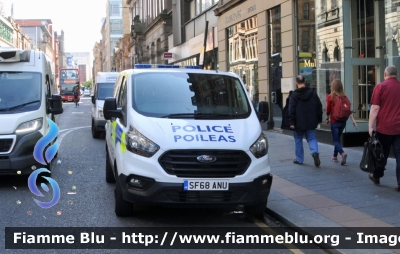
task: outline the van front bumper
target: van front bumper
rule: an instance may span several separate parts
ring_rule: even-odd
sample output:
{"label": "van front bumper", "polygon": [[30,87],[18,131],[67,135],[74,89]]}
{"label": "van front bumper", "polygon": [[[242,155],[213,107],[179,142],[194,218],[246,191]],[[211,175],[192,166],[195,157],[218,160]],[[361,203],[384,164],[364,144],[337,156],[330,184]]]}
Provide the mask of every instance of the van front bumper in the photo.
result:
{"label": "van front bumper", "polygon": [[[34,147],[39,139],[42,138],[42,134],[38,131],[21,136],[19,134],[16,139],[14,147],[11,153],[5,154],[0,154],[0,175],[27,175],[32,173],[32,166],[35,166],[37,168],[46,167],[36,161],[33,156]],[[0,137],[1,140],[1,134]]]}
{"label": "van front bumper", "polygon": [[150,179],[145,189],[139,189],[131,187],[128,182],[132,177],[132,175],[127,176],[120,173],[118,181],[121,183],[123,196],[126,201],[137,204],[174,206],[197,207],[227,207],[239,205],[247,206],[260,204],[266,202],[268,198],[273,178],[274,177],[270,174],[263,175],[258,177],[251,182],[241,183],[230,183],[228,191],[183,191],[183,178],[181,183],[173,183],[155,182],[154,180]]}

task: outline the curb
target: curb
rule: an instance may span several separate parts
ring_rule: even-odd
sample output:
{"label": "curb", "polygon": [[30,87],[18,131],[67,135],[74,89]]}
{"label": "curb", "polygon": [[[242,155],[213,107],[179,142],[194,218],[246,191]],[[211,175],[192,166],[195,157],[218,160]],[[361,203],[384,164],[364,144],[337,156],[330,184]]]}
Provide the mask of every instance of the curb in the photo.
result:
{"label": "curb", "polygon": [[[314,235],[304,230],[291,221],[284,217],[273,211],[267,207],[266,209],[266,213],[272,217],[276,219],[286,226],[289,227],[290,227],[299,233],[307,235],[313,237]],[[332,249],[328,244],[323,243],[321,244],[315,244],[316,246],[321,247],[320,250],[322,250],[326,252],[326,253],[335,254],[345,254],[345,252],[343,252],[340,250],[336,249]]]}

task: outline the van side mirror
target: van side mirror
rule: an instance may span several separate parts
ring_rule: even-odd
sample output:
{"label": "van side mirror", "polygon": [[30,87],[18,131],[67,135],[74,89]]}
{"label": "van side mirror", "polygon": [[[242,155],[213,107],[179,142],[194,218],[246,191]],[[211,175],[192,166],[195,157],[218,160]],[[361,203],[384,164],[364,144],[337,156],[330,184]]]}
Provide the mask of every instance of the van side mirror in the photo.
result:
{"label": "van side mirror", "polygon": [[49,106],[48,104],[47,113],[49,114],[51,113],[57,115],[55,114],[59,114],[63,113],[62,100],[61,96],[57,94],[53,94],[51,98],[48,98]]}
{"label": "van side mirror", "polygon": [[95,96],[93,95],[92,94],[91,99],[92,104],[95,104]]}
{"label": "van side mirror", "polygon": [[258,118],[261,122],[265,122],[268,121],[269,117],[269,106],[268,102],[263,101],[259,101],[261,102],[258,102],[256,110],[257,112]]}
{"label": "van side mirror", "polygon": [[105,99],[103,110],[104,117],[106,120],[110,120],[113,117],[117,118],[121,118],[123,117],[121,111],[122,110],[117,109],[116,100],[114,97],[109,97]]}

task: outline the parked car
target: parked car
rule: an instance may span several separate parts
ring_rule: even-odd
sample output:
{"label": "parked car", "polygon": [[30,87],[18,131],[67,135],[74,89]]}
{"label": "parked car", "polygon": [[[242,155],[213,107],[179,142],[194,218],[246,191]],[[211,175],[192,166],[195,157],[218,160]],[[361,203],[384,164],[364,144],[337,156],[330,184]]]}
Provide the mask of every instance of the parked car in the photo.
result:
{"label": "parked car", "polygon": [[86,89],[83,93],[83,96],[87,97],[85,96],[90,96],[90,92],[91,94],[90,90]]}

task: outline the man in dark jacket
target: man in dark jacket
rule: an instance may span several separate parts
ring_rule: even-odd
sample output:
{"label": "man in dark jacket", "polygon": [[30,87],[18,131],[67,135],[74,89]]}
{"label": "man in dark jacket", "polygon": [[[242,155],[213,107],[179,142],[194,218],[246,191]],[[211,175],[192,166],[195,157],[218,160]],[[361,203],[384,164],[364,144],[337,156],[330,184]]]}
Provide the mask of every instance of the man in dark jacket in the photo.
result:
{"label": "man in dark jacket", "polygon": [[322,104],[314,89],[305,86],[305,78],[300,75],[296,77],[296,83],[297,89],[293,91],[290,97],[289,112],[289,120],[290,128],[294,131],[295,151],[296,158],[293,162],[296,164],[303,164],[304,158],[303,139],[304,135],[309,145],[310,152],[314,160],[315,167],[319,167],[320,163],[318,147],[318,142],[316,138],[316,129],[318,124],[322,122]]}

